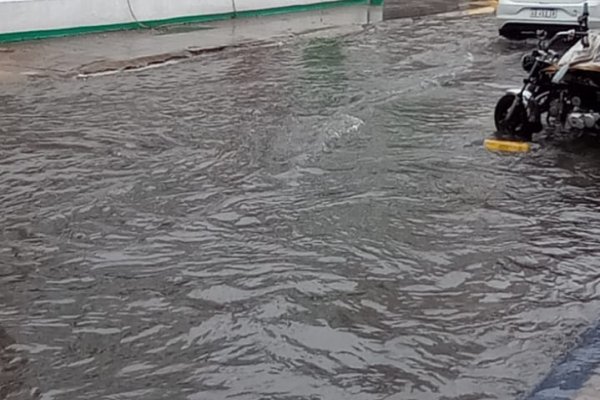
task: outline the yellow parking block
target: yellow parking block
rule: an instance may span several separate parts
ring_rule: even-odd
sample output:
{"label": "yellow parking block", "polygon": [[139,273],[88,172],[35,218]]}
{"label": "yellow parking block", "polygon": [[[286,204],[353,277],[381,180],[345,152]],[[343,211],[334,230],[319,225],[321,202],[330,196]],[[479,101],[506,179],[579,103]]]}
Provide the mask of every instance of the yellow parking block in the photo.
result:
{"label": "yellow parking block", "polygon": [[475,15],[490,14],[494,13],[497,7],[498,0],[469,0],[467,11],[467,15]]}
{"label": "yellow parking block", "polygon": [[494,13],[495,9],[495,7],[488,6],[490,7],[483,7],[475,9],[469,9],[467,12],[468,15],[473,16],[477,15],[490,14]]}
{"label": "yellow parking block", "polygon": [[486,139],[484,142],[484,146],[487,150],[497,152],[501,152],[522,153],[530,151],[531,148],[529,143],[525,142],[504,140],[494,139]]}

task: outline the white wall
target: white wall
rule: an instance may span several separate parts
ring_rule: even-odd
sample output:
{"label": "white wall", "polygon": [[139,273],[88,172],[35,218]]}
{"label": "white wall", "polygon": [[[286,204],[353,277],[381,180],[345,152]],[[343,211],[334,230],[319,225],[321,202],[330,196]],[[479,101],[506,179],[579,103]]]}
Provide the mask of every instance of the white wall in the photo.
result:
{"label": "white wall", "polygon": [[114,24],[132,22],[126,1],[120,0],[0,0],[0,33],[20,32],[59,29],[86,26]]}
{"label": "white wall", "polygon": [[[93,26],[132,23],[138,21],[152,21],[183,17],[234,13],[234,5],[232,0],[129,0],[135,16],[132,17],[128,4],[128,0],[0,0],[0,34],[87,27]],[[235,0],[235,10],[239,12],[275,8],[298,5],[305,5],[337,1],[335,0]]]}
{"label": "white wall", "polygon": [[[233,5],[232,0],[130,0],[135,15],[138,20],[148,21],[175,18],[177,17],[209,15],[228,13],[233,13]],[[128,0],[119,0],[125,3]]]}
{"label": "white wall", "polygon": [[291,6],[300,5],[305,5],[321,3],[332,2],[337,0],[235,0],[236,11],[244,11],[259,10]]}

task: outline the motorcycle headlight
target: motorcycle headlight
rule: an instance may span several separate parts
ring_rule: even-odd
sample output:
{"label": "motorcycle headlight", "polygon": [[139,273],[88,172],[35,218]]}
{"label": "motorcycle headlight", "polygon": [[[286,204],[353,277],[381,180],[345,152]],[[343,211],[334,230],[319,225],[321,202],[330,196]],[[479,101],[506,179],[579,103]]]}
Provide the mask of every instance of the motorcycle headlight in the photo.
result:
{"label": "motorcycle headlight", "polygon": [[525,54],[522,58],[521,63],[524,70],[529,73],[533,67],[535,63],[535,57],[531,54]]}

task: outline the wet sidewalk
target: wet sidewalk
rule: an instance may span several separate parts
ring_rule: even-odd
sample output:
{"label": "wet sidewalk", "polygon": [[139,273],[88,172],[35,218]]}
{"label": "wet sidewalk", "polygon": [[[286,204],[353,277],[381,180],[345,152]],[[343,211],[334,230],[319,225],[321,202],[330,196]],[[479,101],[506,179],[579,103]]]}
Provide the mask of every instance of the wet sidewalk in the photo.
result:
{"label": "wet sidewalk", "polygon": [[385,19],[411,18],[450,12],[472,14],[492,12],[496,0],[453,0],[449,1],[429,0],[388,0],[384,7],[361,5],[340,7],[323,10],[253,18],[234,19],[209,23],[169,26],[159,28],[91,35],[8,44],[0,46],[0,83],[24,79],[30,76],[67,78],[82,77],[146,68],[187,59],[209,52],[219,51],[227,48],[260,45],[274,43],[298,36],[315,35],[340,35],[361,31],[364,26],[380,22]]}
{"label": "wet sidewalk", "polygon": [[493,12],[497,4],[498,0],[386,0],[384,4],[383,19],[411,18],[443,13],[452,13],[477,14]]}
{"label": "wet sidewalk", "polygon": [[144,68],[190,58],[207,52],[218,51],[226,48],[258,45],[272,43],[302,35],[317,34],[321,36],[332,34],[338,35],[362,30],[365,25],[381,21],[383,9],[379,7],[361,6],[348,6],[319,11],[266,17],[237,19],[193,25],[183,25],[152,29],[92,35],[9,44],[0,47],[0,82],[19,80],[28,76],[57,77],[81,77]]}

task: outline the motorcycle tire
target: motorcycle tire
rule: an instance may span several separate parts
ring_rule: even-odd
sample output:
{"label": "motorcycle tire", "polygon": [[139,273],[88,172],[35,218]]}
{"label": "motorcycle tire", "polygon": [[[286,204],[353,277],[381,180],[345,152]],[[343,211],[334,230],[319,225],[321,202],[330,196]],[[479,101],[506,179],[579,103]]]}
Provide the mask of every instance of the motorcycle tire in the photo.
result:
{"label": "motorcycle tire", "polygon": [[541,122],[537,121],[532,123],[527,120],[527,115],[526,110],[523,104],[519,103],[508,121],[504,121],[508,111],[512,105],[516,95],[510,94],[506,94],[497,102],[494,116],[495,124],[498,134],[502,136],[515,137],[521,140],[527,141],[531,141],[533,134],[538,132],[542,129]]}

